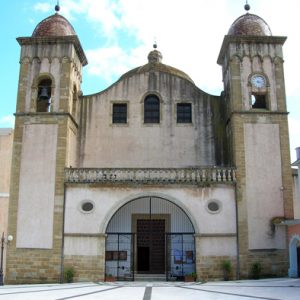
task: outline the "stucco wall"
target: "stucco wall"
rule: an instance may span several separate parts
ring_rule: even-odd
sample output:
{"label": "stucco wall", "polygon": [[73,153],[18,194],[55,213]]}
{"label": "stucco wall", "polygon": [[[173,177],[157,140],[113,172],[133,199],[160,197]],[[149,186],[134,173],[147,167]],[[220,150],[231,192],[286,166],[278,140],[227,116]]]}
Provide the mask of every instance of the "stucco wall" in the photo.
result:
{"label": "stucco wall", "polygon": [[272,217],[280,217],[284,216],[282,195],[281,158],[280,147],[279,126],[276,124],[249,124],[244,124],[245,146],[246,178],[246,193],[248,217],[248,227],[249,233],[248,237],[249,243],[249,249],[265,249],[276,248],[283,249],[286,247],[285,242],[285,229],[277,226],[274,233],[272,229],[271,223]]}
{"label": "stucco wall", "polygon": [[[168,200],[176,204],[184,210],[189,217],[195,228],[195,232],[201,236],[222,236],[235,235],[236,231],[234,188],[228,185],[219,185],[215,187],[199,188],[192,188],[188,187],[174,188],[165,187],[155,188],[145,187],[141,188],[101,187],[102,188],[84,186],[80,186],[67,187],[66,200],[65,231],[66,237],[65,251],[70,255],[84,255],[84,251],[80,252],[80,235],[84,236],[104,234],[108,223],[116,211],[130,200],[136,199],[142,197],[160,197]],[[207,207],[207,202],[212,199],[217,199],[221,204],[221,208],[220,213],[213,214],[208,212]],[[235,251],[235,237],[231,238],[223,238],[224,243],[227,254],[234,255]],[[90,213],[83,213],[80,209],[83,200],[92,200],[95,205],[94,211]],[[97,235],[87,243],[89,247],[88,252],[97,255]],[[210,251],[211,243],[204,242],[203,245],[205,254]],[[216,256],[218,251],[214,250],[215,254]]]}
{"label": "stucco wall", "polygon": [[[17,226],[17,247],[24,248],[52,248],[53,236],[53,224],[54,202],[56,154],[57,136],[57,125],[51,125],[35,124],[33,125],[25,125],[23,133],[23,141],[21,159],[19,196]],[[36,142],[32,143],[33,139]]]}
{"label": "stucco wall", "polygon": [[[82,101],[80,167],[177,167],[200,166],[211,166],[216,165],[216,151],[222,151],[222,147],[217,145],[216,132],[214,125],[214,118],[220,106],[221,98],[206,94],[200,90],[189,81],[166,73],[152,72],[138,74],[124,78],[100,94],[83,97]],[[144,124],[143,102],[146,95],[152,93],[156,95],[161,99],[161,113],[160,124]],[[177,124],[176,117],[176,105],[179,101],[192,103],[192,124]],[[112,124],[112,103],[126,102],[128,106],[128,124]],[[218,122],[222,121],[218,117]]]}
{"label": "stucco wall", "polygon": [[11,164],[12,152],[13,134],[13,130],[8,128],[1,128],[0,131],[0,171],[1,169],[0,176],[0,197],[8,197],[9,189],[10,178]]}
{"label": "stucco wall", "polygon": [[[0,176],[0,239],[2,236],[3,231],[6,239],[8,234],[7,229],[8,210],[9,200],[9,186],[11,170],[12,149],[13,137],[13,130],[8,128],[1,128],[0,131],[0,171],[1,169]],[[4,261],[4,271],[5,269],[5,259]],[[4,250],[6,250],[6,246]]]}

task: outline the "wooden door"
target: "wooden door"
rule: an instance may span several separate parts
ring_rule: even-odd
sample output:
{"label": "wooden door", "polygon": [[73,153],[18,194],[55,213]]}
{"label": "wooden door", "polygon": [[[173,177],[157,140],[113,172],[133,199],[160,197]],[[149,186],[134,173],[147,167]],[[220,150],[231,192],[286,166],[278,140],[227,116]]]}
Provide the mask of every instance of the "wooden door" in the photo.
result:
{"label": "wooden door", "polygon": [[148,219],[141,219],[137,221],[137,271],[141,273],[161,274],[165,272],[165,220],[157,219],[152,220]]}

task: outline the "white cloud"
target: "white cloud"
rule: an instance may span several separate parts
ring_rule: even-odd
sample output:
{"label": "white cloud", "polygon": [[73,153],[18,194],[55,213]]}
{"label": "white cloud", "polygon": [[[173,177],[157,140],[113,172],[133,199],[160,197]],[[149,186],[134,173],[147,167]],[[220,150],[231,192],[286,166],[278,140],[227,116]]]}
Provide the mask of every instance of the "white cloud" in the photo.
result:
{"label": "white cloud", "polygon": [[[108,1],[82,0],[77,3],[80,9],[73,9],[76,5],[73,0],[66,0],[63,9],[69,13],[73,10],[76,14],[83,14],[91,23],[99,25],[107,39],[102,49],[94,49],[86,50],[89,61],[88,73],[100,76],[106,80],[115,76],[119,77],[123,73],[116,73],[122,70],[126,71],[134,67],[147,63],[147,56],[152,47],[154,37],[157,37],[158,46],[164,57],[163,62],[178,68],[189,74],[200,88],[219,94],[222,89],[221,69],[216,62],[224,33],[218,26],[224,27],[220,23],[216,26],[212,26],[212,15],[201,12],[208,11],[213,11],[216,4],[205,1],[189,0],[188,6],[183,1],[157,0],[148,1],[130,0]],[[136,41],[136,48],[121,49],[118,42],[121,34],[125,32]],[[229,27],[230,23],[230,17],[224,17],[225,1],[220,1],[218,10],[214,10],[214,18],[221,20]],[[128,56],[134,53],[138,53],[139,60]],[[118,52],[112,51],[115,47],[119,47]],[[102,58],[100,64],[97,55]],[[145,50],[141,56],[141,49]],[[103,58],[109,59],[104,62]],[[113,54],[118,55],[113,58]]]}
{"label": "white cloud", "polygon": [[[216,64],[217,59],[223,38],[236,18],[245,13],[242,2],[229,0],[150,0],[64,0],[61,6],[61,13],[72,20],[90,22],[92,35],[98,34],[103,46],[99,50],[99,44],[89,50],[85,49],[89,60],[88,74],[99,77],[110,84],[125,72],[140,65],[147,63],[147,56],[152,47],[153,39],[157,37],[158,47],[163,56],[163,63],[171,65],[184,71],[193,79],[196,85],[208,93],[219,94],[223,88],[221,67]],[[299,0],[288,0],[288,5],[282,5],[282,0],[251,0],[251,13],[256,14],[264,18],[271,28],[274,35],[287,35],[288,39],[284,46],[286,90],[288,106],[293,112],[294,120],[300,120],[300,112],[293,99],[300,96],[299,76],[300,62],[298,58],[300,19],[298,15],[300,4]],[[124,44],[124,33],[128,42]]]}
{"label": "white cloud", "polygon": [[119,16],[117,1],[109,0],[80,0],[76,1],[72,0],[65,0],[61,6],[60,13],[70,20],[78,20],[82,19],[82,14],[91,25],[91,29],[93,32],[97,31],[102,35],[106,36],[107,39],[112,40],[116,37],[114,32],[122,27]]}
{"label": "white cloud", "polygon": [[119,77],[124,73],[130,69],[132,65],[136,65],[141,59],[141,53],[144,53],[145,49],[144,47],[136,48],[127,52],[123,49],[117,46],[111,46],[113,47],[95,49],[93,50],[87,50],[86,53],[88,60],[93,63],[90,63],[87,68],[87,72],[91,75],[95,75],[100,76],[107,82],[111,82],[115,79],[116,75]]}
{"label": "white cloud", "polygon": [[[122,24],[136,35],[141,44],[148,45],[148,52],[145,53],[143,63],[146,63],[146,57],[151,48],[154,36],[157,37],[158,48],[163,54],[163,62],[178,68],[189,74],[198,86],[203,89],[207,89],[215,91],[221,90],[222,86],[221,69],[216,63],[217,58],[223,37],[228,29],[222,30],[226,25],[229,29],[230,23],[229,18],[224,13],[226,1],[218,1],[218,9],[215,9],[215,1],[210,1],[188,0],[189,1],[154,0],[150,1],[128,0],[120,0],[120,4],[122,13]],[[218,25],[215,24],[215,20],[219,20]],[[213,19],[211,14],[208,12],[213,12]]]}
{"label": "white cloud", "polygon": [[41,12],[48,12],[52,9],[54,8],[48,3],[44,2],[40,2],[34,5],[34,10]]}
{"label": "white cloud", "polygon": [[12,115],[6,115],[8,116],[3,116],[0,120],[0,127],[7,127],[11,128],[15,126],[14,125],[15,117]]}
{"label": "white cloud", "polygon": [[[216,63],[219,50],[224,36],[235,19],[245,12],[243,8],[243,3],[230,0],[213,0],[209,1],[203,0],[149,0],[64,0],[61,4],[61,13],[71,20],[75,19],[81,22],[87,20],[91,25],[91,35],[97,32],[106,38],[103,44],[103,48],[119,47],[119,41],[124,33],[136,40],[134,47],[139,48],[149,46],[139,64],[146,63],[146,58],[155,37],[157,37],[159,49],[164,57],[163,62],[179,68],[188,73],[199,87],[210,93],[218,93],[222,90],[221,69]],[[286,55],[286,64],[287,94],[295,93],[299,94],[298,79],[295,75],[295,63],[300,70],[300,64],[297,58],[298,40],[298,30],[300,23],[298,16],[299,0],[289,0],[289,6],[284,7],[281,0],[264,1],[258,0],[252,0],[250,12],[261,16],[268,22],[274,35],[288,35],[289,39],[284,47]],[[49,3],[39,2],[34,8],[45,11],[51,9]],[[124,67],[132,68],[137,65],[128,65],[128,60],[124,60]],[[122,63],[122,59],[116,59],[115,62]],[[134,52],[133,46],[127,45],[131,48],[130,52]],[[90,66],[95,62],[90,58]],[[113,67],[117,72],[120,68]],[[128,49],[122,49],[128,54]],[[112,68],[107,63],[107,68]],[[122,74],[114,74],[118,77]]]}

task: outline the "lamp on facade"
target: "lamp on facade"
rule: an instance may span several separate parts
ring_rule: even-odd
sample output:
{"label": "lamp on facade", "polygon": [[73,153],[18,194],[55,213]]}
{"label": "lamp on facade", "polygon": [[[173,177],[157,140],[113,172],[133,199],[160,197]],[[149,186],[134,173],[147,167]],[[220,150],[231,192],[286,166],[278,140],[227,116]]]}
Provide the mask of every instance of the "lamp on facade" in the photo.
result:
{"label": "lamp on facade", "polygon": [[7,244],[7,245],[13,240],[13,236],[8,234],[7,239],[5,239],[4,232],[3,232],[1,240],[1,249],[0,272],[0,286],[3,285],[3,259],[4,249],[4,245]]}

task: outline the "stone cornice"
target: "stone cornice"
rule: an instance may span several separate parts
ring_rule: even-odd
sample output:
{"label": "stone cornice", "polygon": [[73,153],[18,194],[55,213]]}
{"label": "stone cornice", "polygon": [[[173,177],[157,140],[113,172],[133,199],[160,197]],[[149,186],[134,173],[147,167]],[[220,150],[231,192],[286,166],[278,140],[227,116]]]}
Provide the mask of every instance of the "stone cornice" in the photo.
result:
{"label": "stone cornice", "polygon": [[52,44],[61,44],[72,43],[74,46],[77,54],[83,66],[87,65],[88,63],[87,59],[84,52],[80,42],[77,36],[73,35],[74,36],[65,36],[45,37],[18,37],[17,40],[18,42],[21,46],[26,45],[47,44],[47,45]]}
{"label": "stone cornice", "polygon": [[64,235],[66,237],[75,237],[73,238],[80,237],[85,237],[90,238],[88,237],[99,238],[104,238],[108,235],[107,234],[99,233],[69,233],[65,232]]}
{"label": "stone cornice", "polygon": [[229,184],[228,183],[234,184],[236,180],[234,168],[216,167],[206,168],[166,168],[162,169],[158,168],[83,168],[65,168],[65,183],[109,184],[118,185],[168,185],[172,184],[201,185],[207,185],[219,183]]}
{"label": "stone cornice", "polygon": [[15,115],[13,116],[20,117],[27,117],[25,116],[34,117],[47,117],[60,116],[66,116],[70,118],[75,126],[78,128],[78,124],[70,113],[62,112],[26,112],[18,112],[13,114]]}
{"label": "stone cornice", "polygon": [[255,115],[259,114],[272,115],[288,115],[289,113],[290,112],[282,111],[272,111],[261,109],[262,110],[256,109],[255,110],[243,111],[234,111],[230,112],[230,115],[238,114]]}
{"label": "stone cornice", "polygon": [[225,35],[222,44],[220,52],[217,61],[218,64],[221,65],[223,64],[224,57],[230,43],[253,43],[260,44],[258,43],[269,44],[278,44],[283,45],[287,38],[288,37],[278,36],[246,36],[240,35],[242,36]]}
{"label": "stone cornice", "polygon": [[236,237],[236,233],[198,233],[193,236],[201,238],[216,237]]}

